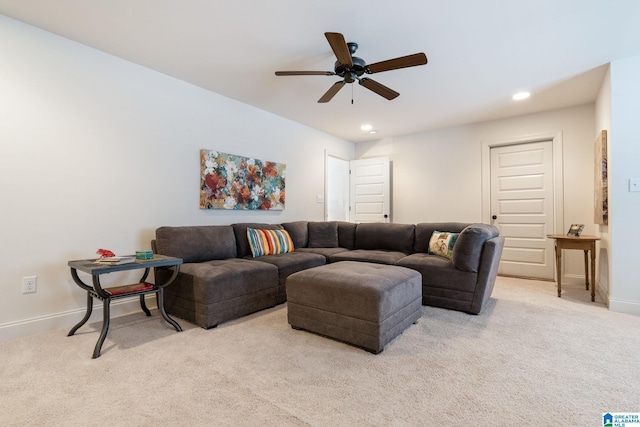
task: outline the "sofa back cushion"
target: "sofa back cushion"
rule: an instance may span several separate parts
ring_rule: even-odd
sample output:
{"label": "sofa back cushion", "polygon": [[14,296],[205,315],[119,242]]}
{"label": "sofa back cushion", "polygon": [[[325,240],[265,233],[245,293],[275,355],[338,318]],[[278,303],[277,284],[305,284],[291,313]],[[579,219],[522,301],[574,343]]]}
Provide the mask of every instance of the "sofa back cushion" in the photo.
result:
{"label": "sofa back cushion", "polygon": [[236,241],[233,230],[231,226],[180,226],[176,227],[167,226],[156,229],[156,233],[155,246],[158,254],[180,258],[186,263],[197,262],[202,262],[211,260],[233,258],[237,256]]}
{"label": "sofa back cushion", "polygon": [[417,253],[428,253],[429,249],[429,243],[434,231],[460,233],[465,228],[470,225],[469,223],[449,222],[434,222],[432,223],[420,223],[415,225],[415,241],[413,250]]}
{"label": "sofa back cushion", "polygon": [[334,248],[339,246],[338,239],[338,223],[335,221],[327,221],[323,222],[309,222],[308,225],[309,238],[308,243],[308,247],[313,248]]}
{"label": "sofa back cushion", "polygon": [[472,224],[465,228],[458,237],[453,249],[452,260],[455,267],[460,270],[472,272],[478,272],[482,251],[486,241],[499,235],[499,231],[495,226],[488,224]]}
{"label": "sofa back cushion", "polygon": [[282,225],[289,234],[294,244],[295,248],[302,248],[307,247],[309,238],[308,233],[308,221],[296,221],[292,222],[282,223]]}
{"label": "sofa back cushion", "polygon": [[232,228],[235,235],[237,250],[237,256],[241,258],[252,255],[251,248],[247,236],[247,228],[260,229],[267,229],[271,230],[284,229],[280,224],[248,223],[237,223],[231,225]]}
{"label": "sofa back cushion", "polygon": [[375,250],[386,250],[397,251],[409,254],[413,252],[415,231],[415,226],[411,224],[381,223],[359,223],[356,228],[355,239],[356,249]]}
{"label": "sofa back cushion", "polygon": [[349,249],[351,250],[356,248],[355,243],[355,233],[357,225],[356,223],[347,222],[343,221],[338,221],[338,243],[339,247]]}

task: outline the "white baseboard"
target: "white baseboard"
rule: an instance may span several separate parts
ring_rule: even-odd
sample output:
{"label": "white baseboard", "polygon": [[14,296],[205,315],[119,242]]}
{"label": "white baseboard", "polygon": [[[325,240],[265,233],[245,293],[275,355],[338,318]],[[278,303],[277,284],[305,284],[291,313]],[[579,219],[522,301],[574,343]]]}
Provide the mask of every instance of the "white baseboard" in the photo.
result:
{"label": "white baseboard", "polygon": [[622,300],[613,298],[609,298],[609,308],[611,311],[624,313],[636,315],[640,315],[640,301]]}
{"label": "white baseboard", "polygon": [[583,286],[585,282],[585,278],[584,274],[580,275],[576,274],[564,274],[562,281],[564,285],[564,283],[571,284],[583,284]]}
{"label": "white baseboard", "polygon": [[[14,322],[7,323],[0,325],[0,341],[6,341],[23,337],[40,334],[55,330],[62,329],[61,333],[67,334],[69,330],[81,320],[86,312],[86,307],[78,309]],[[110,306],[110,313],[112,318],[130,314],[137,312],[141,312],[139,297],[134,297],[112,302]],[[90,318],[87,323],[101,322],[103,317],[103,305],[101,301],[94,300],[94,307]],[[145,301],[148,308],[152,309],[156,307],[156,301],[154,295],[146,297]]]}

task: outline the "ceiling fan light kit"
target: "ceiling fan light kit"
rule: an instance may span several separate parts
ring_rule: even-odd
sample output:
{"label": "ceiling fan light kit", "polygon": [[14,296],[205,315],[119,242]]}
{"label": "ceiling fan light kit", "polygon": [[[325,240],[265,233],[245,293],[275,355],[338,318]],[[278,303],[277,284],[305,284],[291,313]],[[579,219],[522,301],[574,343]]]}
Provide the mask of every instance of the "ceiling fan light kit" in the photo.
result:
{"label": "ceiling fan light kit", "polygon": [[317,103],[327,103],[348,83],[352,83],[356,81],[362,86],[389,100],[395,99],[399,93],[368,77],[362,77],[363,75],[428,64],[425,53],[417,53],[367,65],[365,61],[361,58],[353,56],[358,48],[358,44],[353,42],[346,43],[344,37],[341,33],[326,32],[325,36],[331,47],[337,60],[334,65],[334,71],[276,71],[275,76],[305,76],[309,75],[338,76],[343,80],[334,83],[324,95],[319,99]]}

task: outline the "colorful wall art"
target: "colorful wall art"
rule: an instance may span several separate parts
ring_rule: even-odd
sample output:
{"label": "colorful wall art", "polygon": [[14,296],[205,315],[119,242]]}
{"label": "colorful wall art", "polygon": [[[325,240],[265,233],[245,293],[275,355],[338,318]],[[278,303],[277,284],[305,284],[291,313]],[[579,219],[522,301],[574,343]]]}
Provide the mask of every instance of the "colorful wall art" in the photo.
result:
{"label": "colorful wall art", "polygon": [[608,184],[607,145],[607,130],[602,130],[595,143],[595,168],[594,172],[595,180],[594,186],[595,192],[594,220],[595,224],[608,225]]}
{"label": "colorful wall art", "polygon": [[264,210],[284,210],[285,204],[285,186],[286,168],[285,164],[266,161],[224,153],[212,150],[202,149],[200,153],[201,170],[200,183],[200,209]]}

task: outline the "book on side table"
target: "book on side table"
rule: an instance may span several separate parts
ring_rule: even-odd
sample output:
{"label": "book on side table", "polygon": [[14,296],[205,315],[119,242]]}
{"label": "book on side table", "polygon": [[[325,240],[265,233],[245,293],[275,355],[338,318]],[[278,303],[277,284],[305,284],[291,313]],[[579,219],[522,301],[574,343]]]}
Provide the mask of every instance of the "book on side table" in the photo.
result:
{"label": "book on side table", "polygon": [[113,257],[108,257],[100,258],[96,259],[95,264],[113,265],[118,265],[131,263],[135,262],[135,256],[115,256]]}
{"label": "book on side table", "polygon": [[148,291],[153,289],[153,285],[145,282],[108,288],[103,289],[105,292],[112,296],[131,293],[138,292]]}

